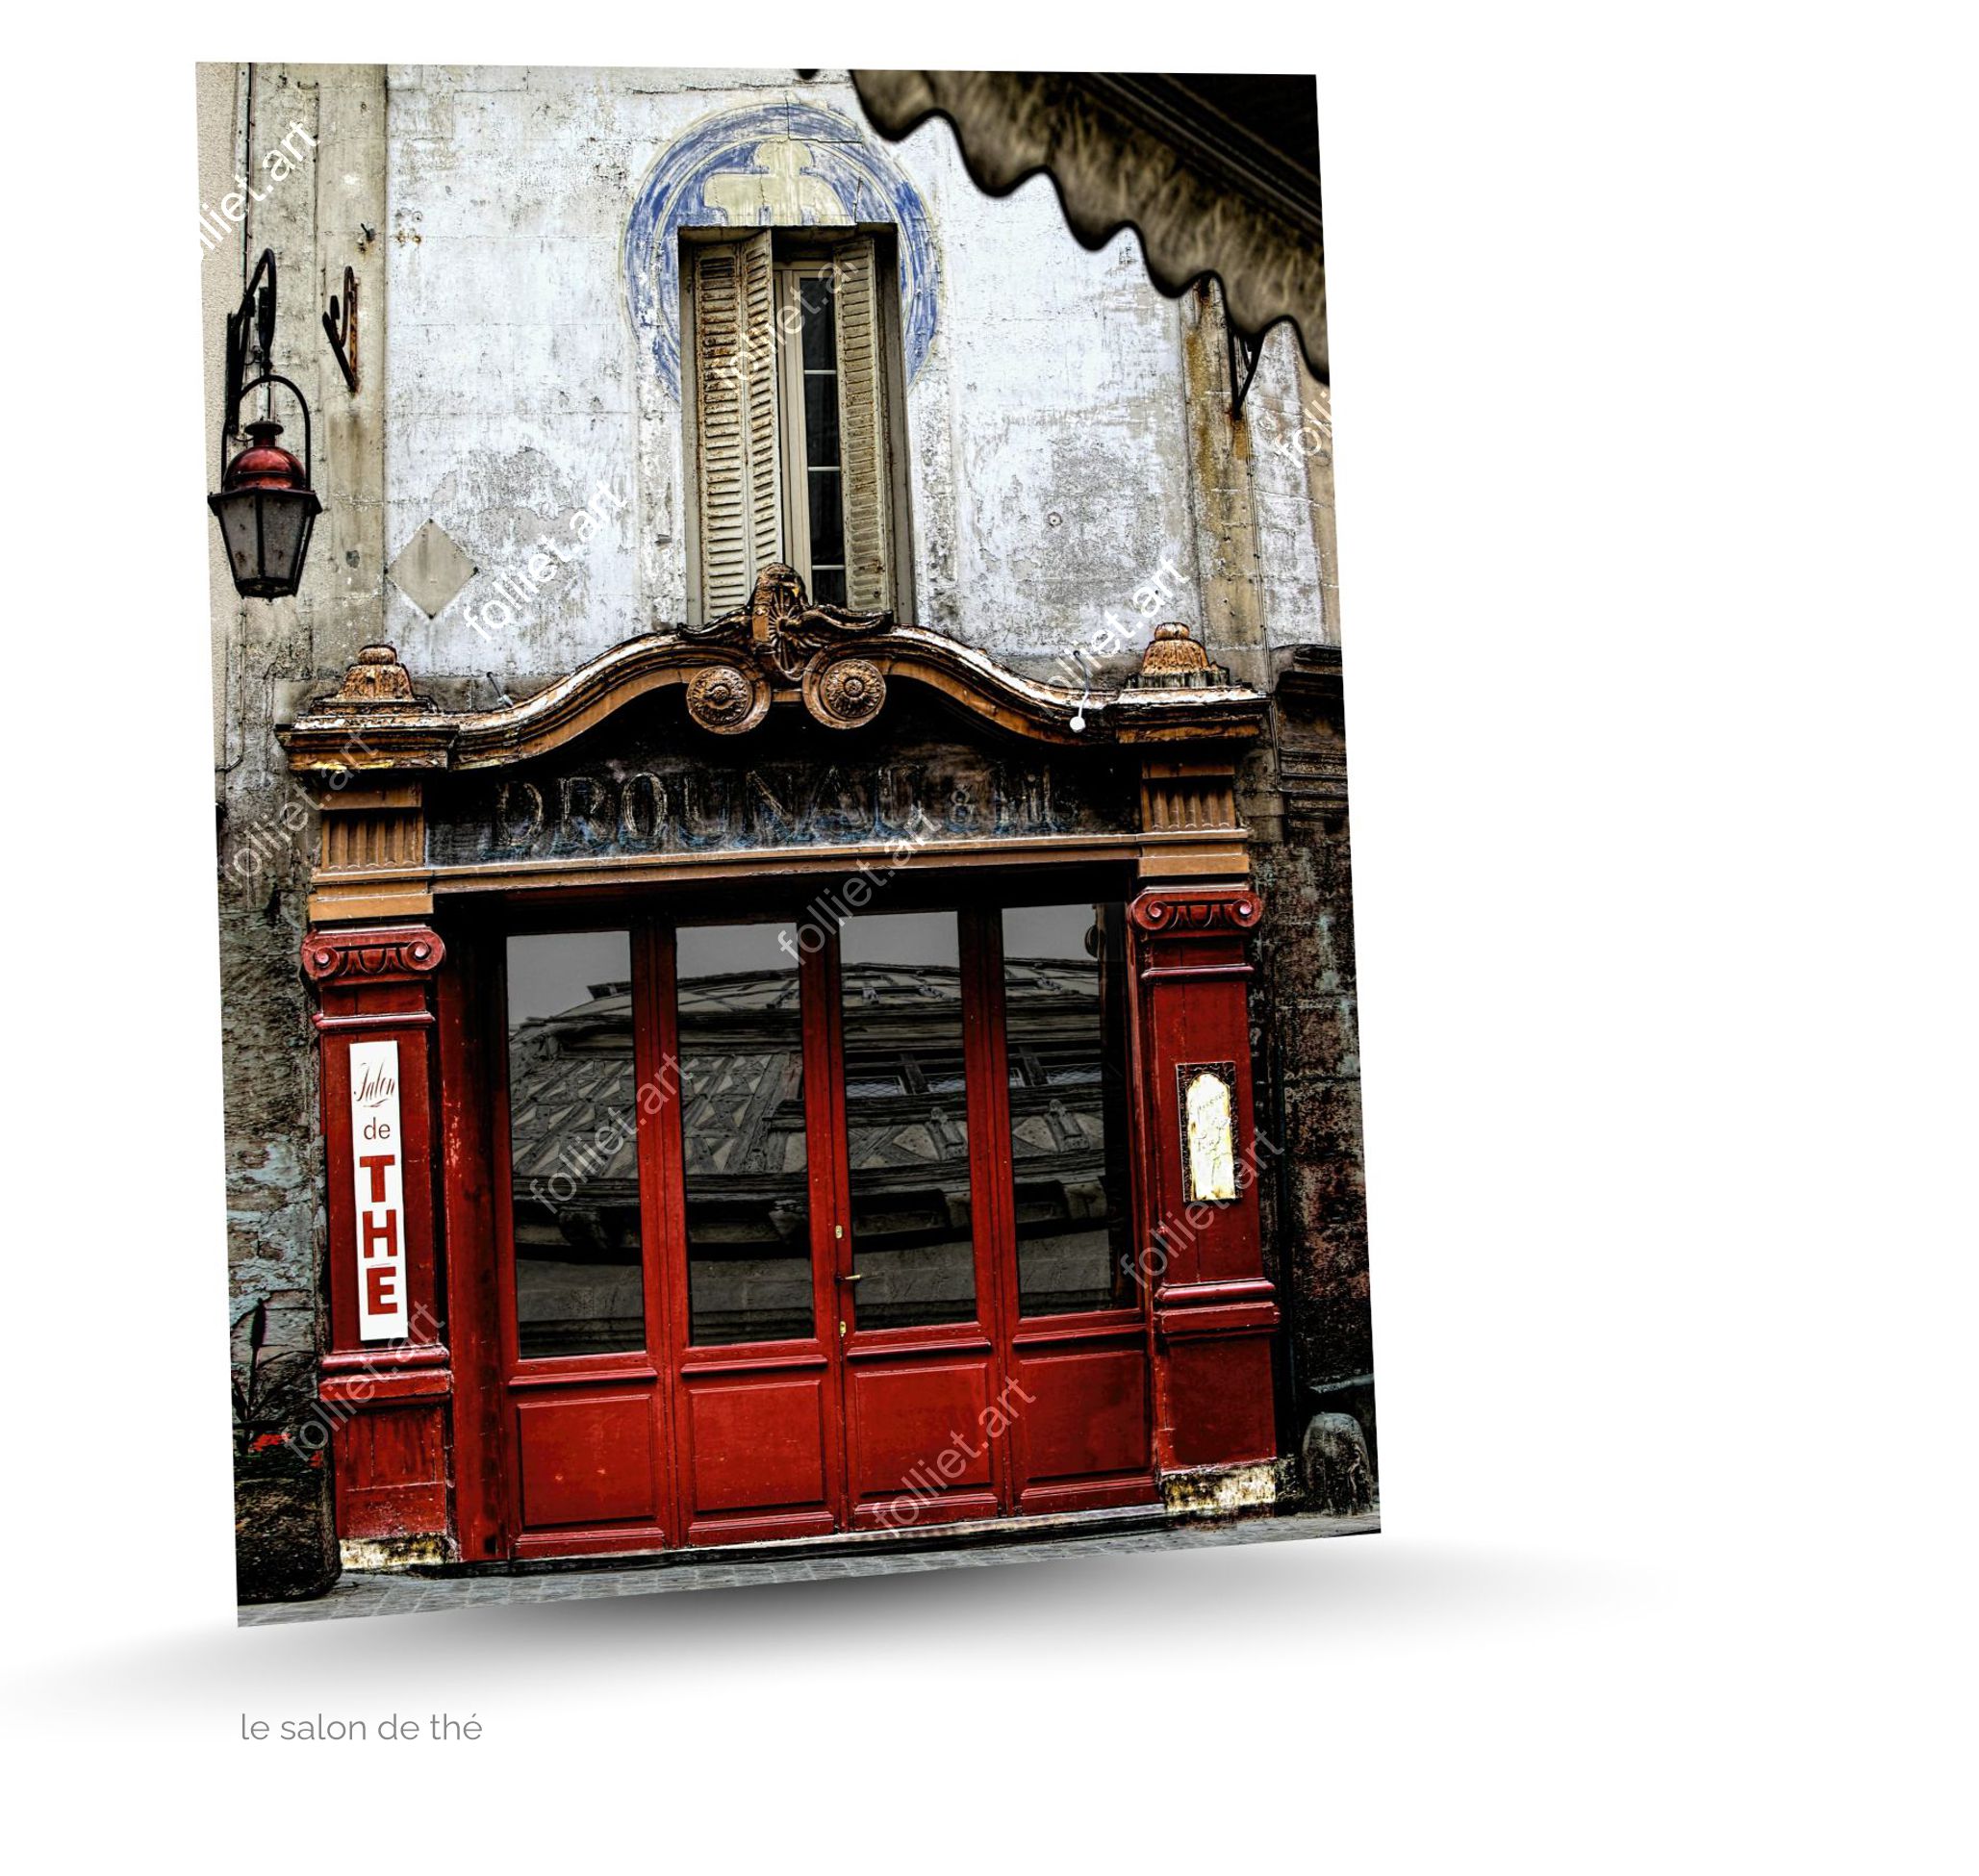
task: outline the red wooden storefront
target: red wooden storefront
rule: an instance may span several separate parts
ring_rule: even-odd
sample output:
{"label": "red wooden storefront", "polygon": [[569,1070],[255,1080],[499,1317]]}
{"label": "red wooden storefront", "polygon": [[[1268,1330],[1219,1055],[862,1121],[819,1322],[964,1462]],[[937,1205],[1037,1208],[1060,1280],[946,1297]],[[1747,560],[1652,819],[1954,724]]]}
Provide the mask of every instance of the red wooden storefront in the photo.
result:
{"label": "red wooden storefront", "polygon": [[331,1331],[319,1393],[334,1421],[339,1532],[351,1558],[497,1559],[769,1540],[1155,1504],[1225,1476],[1256,1492],[1275,1452],[1271,1346],[1279,1313],[1259,1245],[1247,989],[1259,900],[1249,886],[1233,766],[1262,709],[1171,631],[1146,677],[1071,728],[1079,701],[908,627],[833,645],[799,597],[803,661],[759,618],[749,646],[658,635],[624,646],[523,705],[470,716],[434,710],[380,647],[287,735],[324,818],[304,968],[318,1000]]}

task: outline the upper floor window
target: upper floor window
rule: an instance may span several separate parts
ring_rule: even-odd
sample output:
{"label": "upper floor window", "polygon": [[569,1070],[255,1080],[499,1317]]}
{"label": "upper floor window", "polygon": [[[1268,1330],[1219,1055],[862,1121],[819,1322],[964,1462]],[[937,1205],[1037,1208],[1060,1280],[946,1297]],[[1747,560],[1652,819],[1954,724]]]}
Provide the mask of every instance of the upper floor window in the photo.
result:
{"label": "upper floor window", "polygon": [[690,608],[696,618],[712,617],[745,603],[760,570],[780,560],[796,569],[815,599],[861,610],[901,609],[900,563],[905,518],[895,472],[894,426],[899,419],[899,349],[890,241],[872,232],[821,240],[812,232],[762,230],[739,239],[697,241],[687,250],[682,270],[696,511],[690,536]]}

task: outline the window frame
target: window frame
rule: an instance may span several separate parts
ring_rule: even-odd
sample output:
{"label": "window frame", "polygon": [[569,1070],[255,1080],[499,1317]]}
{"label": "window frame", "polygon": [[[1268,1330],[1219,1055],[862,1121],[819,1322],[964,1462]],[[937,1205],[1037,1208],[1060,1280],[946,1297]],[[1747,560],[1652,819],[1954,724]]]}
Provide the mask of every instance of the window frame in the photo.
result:
{"label": "window frame", "polygon": [[[802,417],[800,330],[786,332],[781,318],[786,278],[804,271],[831,273],[843,244],[865,237],[875,243],[875,297],[879,338],[877,430],[885,455],[883,494],[889,533],[882,606],[900,620],[913,619],[915,583],[902,319],[899,287],[899,231],[892,223],[861,223],[839,226],[695,227],[680,229],[680,305],[681,522],[685,540],[685,588],[688,618],[698,622],[724,609],[708,596],[701,497],[701,396],[695,268],[696,254],[711,246],[736,244],[766,233],[771,239],[773,292],[772,330],[777,419],[776,480],[781,501],[782,557],[811,588],[808,499],[801,457]],[[850,518],[844,515],[846,477],[841,444],[841,527],[850,538]],[[786,357],[797,353],[797,383],[792,387]]]}
{"label": "window frame", "polygon": [[[647,1343],[641,1351],[523,1356],[518,1320],[507,940],[521,936],[631,931],[635,1086],[662,1078],[663,1050],[678,1051],[678,988],[672,963],[672,935],[687,926],[786,922],[806,916],[786,881],[735,893],[694,893],[662,906],[638,894],[558,896],[541,904],[495,909],[482,928],[494,950],[481,1015],[488,1045],[500,1356],[508,1385],[543,1385],[545,1376],[641,1376],[670,1360],[708,1364],[816,1346],[807,1338],[700,1344],[692,1341],[686,1220],[670,1209],[685,1202],[684,1088],[672,1086],[654,1108],[635,1103]],[[961,923],[965,1002],[982,1030],[977,1046],[995,1059],[978,1084],[964,1071],[971,1186],[978,1228],[974,1322],[854,1330],[853,1352],[984,1332],[1003,1346],[1013,1335],[1103,1332],[1146,1318],[1148,1291],[1124,1304],[1027,1312],[1023,1307],[1016,1156],[1002,938],[1004,914],[1019,907],[1086,901],[1125,904],[1134,891],[1130,875],[1105,865],[989,871],[971,882],[947,875],[897,883],[887,910],[953,912]],[[813,969],[829,1015],[805,1018],[807,1087],[817,1075],[822,1098],[838,1103],[834,1133],[843,1134],[849,1068],[839,1009],[844,981],[834,924],[828,952]],[[1129,1029],[1117,1038],[1129,1089],[1121,1116],[1129,1238],[1142,1212],[1143,1119],[1133,1093],[1132,1018],[1123,1011]],[[833,1204],[850,1232],[850,1191],[841,1183]],[[819,1175],[837,1182],[850,1171],[833,1164]]]}

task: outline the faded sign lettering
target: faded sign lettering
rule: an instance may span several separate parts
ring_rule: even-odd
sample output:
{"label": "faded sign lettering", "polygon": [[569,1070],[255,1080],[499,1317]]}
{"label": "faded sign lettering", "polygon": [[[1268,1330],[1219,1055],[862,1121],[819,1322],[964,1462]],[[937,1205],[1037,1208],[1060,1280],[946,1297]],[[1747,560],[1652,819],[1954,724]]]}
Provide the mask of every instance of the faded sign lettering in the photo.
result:
{"label": "faded sign lettering", "polygon": [[429,808],[430,859],[441,866],[724,850],[1023,838],[1132,830],[1136,820],[1125,779],[1086,763],[999,759],[967,749],[920,744],[867,762],[795,760],[728,764],[694,760],[673,749],[638,748],[565,770],[545,767],[447,789]]}

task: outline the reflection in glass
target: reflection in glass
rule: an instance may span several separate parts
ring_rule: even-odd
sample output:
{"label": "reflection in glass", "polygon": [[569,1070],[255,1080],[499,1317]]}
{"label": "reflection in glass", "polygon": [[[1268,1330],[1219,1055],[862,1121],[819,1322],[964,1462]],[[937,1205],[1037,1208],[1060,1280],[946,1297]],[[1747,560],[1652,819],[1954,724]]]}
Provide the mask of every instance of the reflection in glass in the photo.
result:
{"label": "reflection in glass", "polygon": [[642,1350],[645,1336],[629,936],[623,930],[510,937],[508,941],[508,1054],[512,1203],[519,1343],[523,1358]]}
{"label": "reflection in glass", "polygon": [[812,1336],[814,1331],[798,943],[789,925],[682,926],[677,933],[678,1053],[689,1269],[690,1340],[698,1346]]}
{"label": "reflection in glass", "polygon": [[1011,908],[1003,913],[1004,984],[1021,1313],[1029,1316],[1134,1305],[1127,1164],[1124,919],[1121,904]]}
{"label": "reflection in glass", "polygon": [[869,1330],[976,1319],[969,1147],[957,920],[952,912],[857,916],[847,920],[841,931],[844,1061],[857,1324]]}

